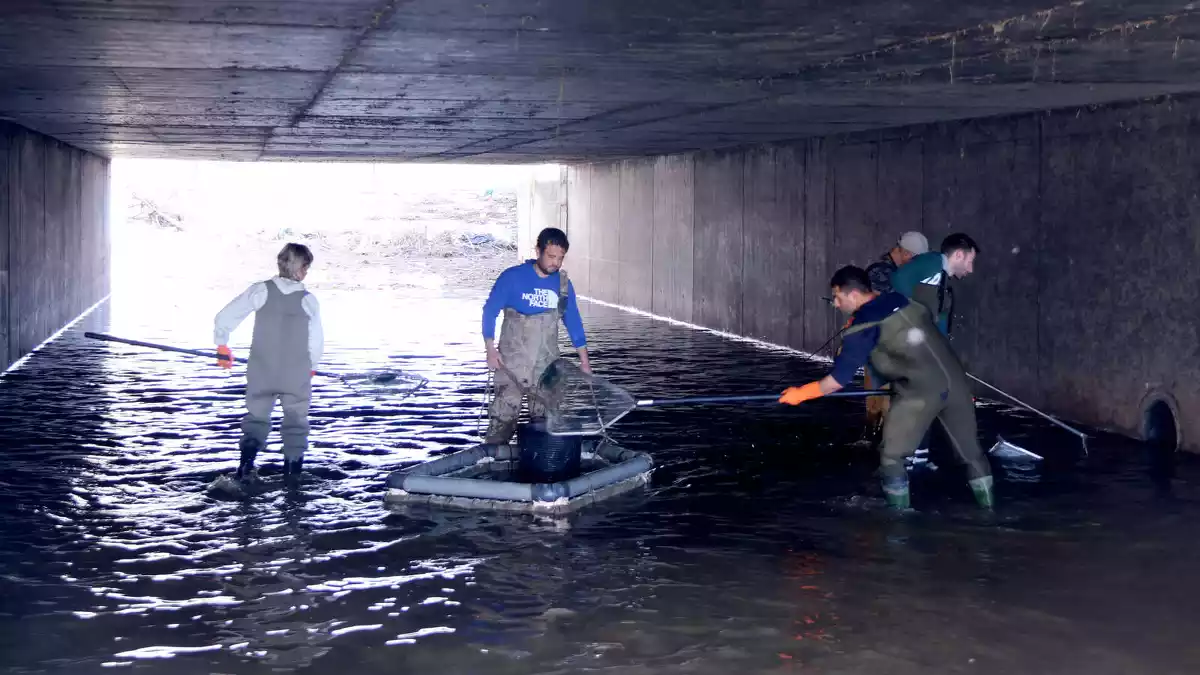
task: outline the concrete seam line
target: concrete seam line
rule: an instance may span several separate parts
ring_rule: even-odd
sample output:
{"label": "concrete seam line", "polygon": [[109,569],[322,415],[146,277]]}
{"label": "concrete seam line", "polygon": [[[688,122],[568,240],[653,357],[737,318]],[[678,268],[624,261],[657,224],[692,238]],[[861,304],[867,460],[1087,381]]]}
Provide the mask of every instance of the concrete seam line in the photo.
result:
{"label": "concrete seam line", "polygon": [[43,348],[84,318],[97,307],[107,301],[111,296],[111,292],[86,309],[76,317],[33,348],[29,353],[24,355],[15,361],[6,369],[0,373],[0,378],[7,374],[15,371],[34,355],[37,352]]}
{"label": "concrete seam line", "polygon": [[748,343],[769,351],[782,352],[805,357],[823,363],[832,363],[833,359],[812,354],[795,348],[737,334],[710,328],[668,317],[632,307],[604,301],[583,295],[577,295],[579,298],[598,305],[610,307],[663,322],[715,335],[736,341]]}
{"label": "concrete seam line", "polygon": [[[323,76],[311,98],[290,115],[287,123],[284,128],[293,129],[316,105],[325,93],[329,86],[345,68],[346,64],[356,55],[367,38],[396,13],[400,5],[406,4],[411,0],[385,0],[379,8],[374,11],[369,21],[350,37],[349,44],[332,68],[323,72]],[[258,157],[260,161],[266,153],[269,145],[276,137],[276,133],[280,127],[272,127],[264,139]]]}

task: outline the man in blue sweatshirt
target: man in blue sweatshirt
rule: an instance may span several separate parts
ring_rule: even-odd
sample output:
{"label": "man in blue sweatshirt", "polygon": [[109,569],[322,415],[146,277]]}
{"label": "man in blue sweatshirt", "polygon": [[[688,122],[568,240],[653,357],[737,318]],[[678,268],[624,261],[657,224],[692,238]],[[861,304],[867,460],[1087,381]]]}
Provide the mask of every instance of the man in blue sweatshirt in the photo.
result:
{"label": "man in blue sweatshirt", "polygon": [[[536,244],[538,257],[507,269],[497,278],[483,307],[482,328],[489,370],[495,370],[496,394],[489,408],[489,425],[485,442],[491,444],[508,443],[515,431],[524,389],[532,387],[558,355],[559,321],[564,324],[573,346],[578,350],[581,370],[590,374],[586,338],[573,286],[561,267],[569,246],[566,234],[557,228],[546,228],[539,233]],[[544,418],[545,411],[538,399],[529,400],[531,418]],[[504,315],[499,344],[494,341],[495,323],[501,311]]]}

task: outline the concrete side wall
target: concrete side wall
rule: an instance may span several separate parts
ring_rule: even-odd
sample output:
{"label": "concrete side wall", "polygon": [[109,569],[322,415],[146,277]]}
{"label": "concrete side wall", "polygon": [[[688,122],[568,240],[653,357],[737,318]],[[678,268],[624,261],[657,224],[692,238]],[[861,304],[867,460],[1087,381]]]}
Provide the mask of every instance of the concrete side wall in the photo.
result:
{"label": "concrete side wall", "polygon": [[109,161],[13,124],[0,122],[0,370],[6,368],[109,293],[109,256],[110,246],[108,222]]}
{"label": "concrete side wall", "polygon": [[566,200],[567,188],[567,173],[565,167],[555,173],[542,172],[532,176],[517,194],[517,260],[532,258],[537,236],[545,227],[556,227],[565,231],[567,224]]}
{"label": "concrete side wall", "polygon": [[973,373],[1021,398],[1070,419],[1139,435],[1146,397],[1167,394],[1177,406],[1184,447],[1200,449],[1200,369],[1200,343],[1192,296],[1200,284],[1200,118],[1200,102],[1177,100],[905,128],[876,133],[817,139],[793,145],[662,157],[650,161],[572,166],[569,181],[569,233],[574,243],[567,268],[591,271],[585,294],[680,320],[807,350],[818,349],[843,321],[823,299],[831,272],[845,264],[865,266],[884,253],[903,230],[922,230],[935,248],[950,231],[968,231],[984,249],[973,276],[955,283],[959,309],[954,343]]}

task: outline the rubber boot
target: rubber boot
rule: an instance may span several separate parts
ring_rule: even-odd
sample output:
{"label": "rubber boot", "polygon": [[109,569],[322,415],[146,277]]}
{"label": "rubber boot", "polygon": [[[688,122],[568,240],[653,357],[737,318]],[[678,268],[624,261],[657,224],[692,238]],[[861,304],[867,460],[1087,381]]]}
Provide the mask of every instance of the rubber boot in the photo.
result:
{"label": "rubber boot", "polygon": [[251,482],[257,480],[257,474],[254,467],[255,460],[259,447],[257,443],[250,439],[243,439],[241,443],[241,455],[239,465],[234,477],[240,481]]}
{"label": "rubber boot", "polygon": [[910,494],[907,476],[902,476],[898,477],[884,477],[882,482],[886,500],[891,507],[897,510],[906,510],[910,508]]}
{"label": "rubber boot", "polygon": [[294,488],[300,486],[303,457],[299,457],[294,459],[285,459],[283,477],[284,483],[289,487]]}
{"label": "rubber boot", "polygon": [[992,475],[969,480],[969,484],[979,506],[987,510],[991,510],[994,506],[994,500],[993,487],[994,481]]}

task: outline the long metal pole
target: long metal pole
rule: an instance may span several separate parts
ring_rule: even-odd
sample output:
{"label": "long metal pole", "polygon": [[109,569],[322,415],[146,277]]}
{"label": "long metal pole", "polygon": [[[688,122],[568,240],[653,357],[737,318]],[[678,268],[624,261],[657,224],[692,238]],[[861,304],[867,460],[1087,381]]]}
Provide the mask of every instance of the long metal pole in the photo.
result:
{"label": "long metal pole", "polygon": [[[636,402],[636,407],[645,407],[665,405],[686,405],[706,403],[742,402],[759,401],[778,401],[780,394],[760,395],[703,396],[669,399],[652,399],[640,400]],[[894,392],[890,390],[855,390],[834,392],[826,395],[821,398],[851,398],[877,396],[891,396]]]}
{"label": "long metal pole", "polygon": [[1087,440],[1087,435],[1083,432],[1071,426],[1066,424],[1054,417],[1041,411],[987,382],[973,375],[968,373],[968,377],[1002,395],[1021,406],[1039,415],[1058,426],[1078,436],[1081,440],[1085,456],[1088,455]]}
{"label": "long metal pole", "polygon": [[[83,334],[88,338],[137,346],[207,358],[217,359],[223,361],[229,361],[226,357],[217,353],[176,347],[167,345],[128,339],[105,334],[87,331]],[[388,372],[377,375],[371,380],[378,385],[396,380],[396,374]],[[346,377],[333,373],[317,370],[313,372],[319,376],[339,379],[345,381]],[[428,381],[422,381],[417,387],[410,391],[408,395],[414,393],[425,385]],[[233,361],[240,363],[248,363],[247,359],[240,357],[234,357]]]}

